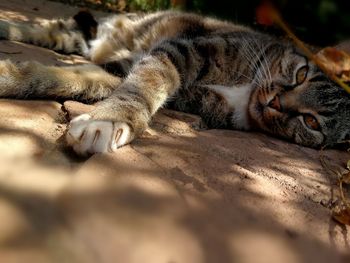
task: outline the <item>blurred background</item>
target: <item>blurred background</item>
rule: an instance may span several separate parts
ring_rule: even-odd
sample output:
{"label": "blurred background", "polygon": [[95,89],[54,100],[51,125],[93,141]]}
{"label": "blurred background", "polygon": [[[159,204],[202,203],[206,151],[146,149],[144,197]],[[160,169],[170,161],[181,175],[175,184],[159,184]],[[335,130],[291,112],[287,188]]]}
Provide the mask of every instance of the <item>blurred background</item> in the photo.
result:
{"label": "blurred background", "polygon": [[[344,40],[350,38],[350,9],[346,0],[308,0],[304,1],[294,0],[274,0],[273,3],[277,6],[286,22],[288,23],[299,38],[310,44],[321,46],[332,45]],[[91,8],[115,13],[124,12],[153,11],[167,9],[178,9],[207,14],[251,26],[257,27],[261,30],[265,30],[277,34],[281,34],[278,28],[258,26],[255,19],[256,9],[264,0],[58,0],[58,1],[78,6]]]}

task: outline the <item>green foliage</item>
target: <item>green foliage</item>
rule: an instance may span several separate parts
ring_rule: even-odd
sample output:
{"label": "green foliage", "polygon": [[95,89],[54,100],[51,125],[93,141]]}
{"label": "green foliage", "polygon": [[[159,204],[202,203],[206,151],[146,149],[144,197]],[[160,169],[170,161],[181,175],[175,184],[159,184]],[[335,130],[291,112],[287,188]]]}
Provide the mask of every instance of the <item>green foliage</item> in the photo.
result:
{"label": "green foliage", "polygon": [[167,9],[171,7],[170,2],[170,0],[127,0],[128,4],[131,10],[135,10],[150,11]]}

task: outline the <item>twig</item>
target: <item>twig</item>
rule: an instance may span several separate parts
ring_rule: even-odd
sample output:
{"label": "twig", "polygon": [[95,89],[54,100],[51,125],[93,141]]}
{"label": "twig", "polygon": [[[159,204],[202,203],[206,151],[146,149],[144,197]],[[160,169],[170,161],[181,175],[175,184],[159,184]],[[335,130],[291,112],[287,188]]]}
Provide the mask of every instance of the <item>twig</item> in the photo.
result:
{"label": "twig", "polygon": [[325,170],[329,175],[334,174],[337,178],[339,189],[340,198],[344,204],[348,205],[349,204],[344,194],[343,187],[343,182],[342,178],[343,176],[341,172],[339,170],[332,167],[331,166],[326,160],[324,153],[324,148],[326,147],[322,147],[322,148],[320,151],[320,160],[321,164]]}
{"label": "twig", "polygon": [[322,147],[319,153],[320,153],[320,160],[321,164],[328,174],[334,174],[337,178],[339,181],[341,178],[341,172],[339,170],[335,169],[326,161],[324,153],[324,148],[326,147]]}

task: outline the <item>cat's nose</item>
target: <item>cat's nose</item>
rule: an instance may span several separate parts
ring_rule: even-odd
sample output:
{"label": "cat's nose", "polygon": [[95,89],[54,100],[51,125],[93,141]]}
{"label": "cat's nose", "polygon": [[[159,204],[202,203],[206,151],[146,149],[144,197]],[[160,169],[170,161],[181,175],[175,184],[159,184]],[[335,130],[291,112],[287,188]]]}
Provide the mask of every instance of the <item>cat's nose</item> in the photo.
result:
{"label": "cat's nose", "polygon": [[268,103],[268,107],[269,107],[280,112],[281,110],[281,106],[280,99],[278,95],[277,95]]}

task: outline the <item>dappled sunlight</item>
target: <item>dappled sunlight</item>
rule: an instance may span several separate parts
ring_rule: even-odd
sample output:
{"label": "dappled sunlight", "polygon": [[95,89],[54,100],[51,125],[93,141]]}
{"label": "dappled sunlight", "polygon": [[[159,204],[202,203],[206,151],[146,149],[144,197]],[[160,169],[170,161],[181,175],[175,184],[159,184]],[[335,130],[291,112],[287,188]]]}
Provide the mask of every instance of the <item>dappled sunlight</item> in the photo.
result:
{"label": "dappled sunlight", "polygon": [[46,168],[41,165],[37,165],[35,162],[27,160],[26,162],[22,160],[14,162],[15,161],[9,161],[8,165],[12,168],[2,169],[0,174],[1,186],[3,188],[10,189],[15,193],[22,194],[20,193],[29,194],[39,194],[47,198],[55,198],[59,191],[63,189],[67,183],[71,180],[71,171],[66,168],[56,169],[53,171],[52,169]]}
{"label": "dappled sunlight", "polygon": [[15,21],[29,21],[29,18],[25,15],[22,14],[18,12],[12,11],[2,11],[0,15],[0,19],[10,20]]}
{"label": "dappled sunlight", "polygon": [[76,55],[65,55],[57,53],[51,50],[46,49],[42,47],[35,46],[25,43],[2,40],[0,43],[0,58],[4,60],[7,59],[11,60],[12,62],[21,61],[31,61],[35,56],[35,60],[45,65],[53,65],[60,66],[76,64],[82,64],[87,63],[85,59]]}
{"label": "dappled sunlight", "polygon": [[25,220],[25,216],[21,210],[14,204],[8,201],[6,198],[0,197],[0,213],[1,217],[0,232],[0,247],[5,243],[16,239],[20,239],[22,235],[29,234],[31,227],[30,222]]}
{"label": "dappled sunlight", "polygon": [[[340,262],[341,257],[349,258],[349,228],[341,226],[331,221],[330,212],[324,205],[338,194],[332,190],[335,178],[325,172],[319,161],[319,151],[295,145],[263,134],[224,130],[203,130],[202,121],[198,116],[163,109],[155,117],[151,127],[142,137],[112,153],[78,157],[71,148],[67,148],[64,137],[67,127],[66,112],[61,109],[62,103],[50,101],[25,101],[0,99],[0,262],[9,262],[8,258],[21,262],[81,262],[88,263],[117,261],[122,262],[189,262],[193,263],[230,262],[271,262],[272,257],[277,262],[328,262]],[[38,0],[29,1],[15,0],[0,4],[0,18],[39,22],[54,16],[61,4]],[[85,63],[80,56],[66,56],[25,44],[1,41],[1,50],[12,54],[0,53],[1,59],[23,60],[34,59],[50,65],[63,65]],[[325,154],[328,161],[337,166],[343,166],[349,156],[343,152],[326,150]],[[62,8],[62,15],[73,14],[76,8]]]}
{"label": "dappled sunlight", "polygon": [[38,150],[38,147],[34,138],[32,137],[28,137],[27,133],[22,135],[24,136],[17,136],[19,135],[14,136],[9,134],[3,134],[3,129],[0,128],[0,139],[1,141],[0,146],[1,158],[3,158],[3,161],[9,159],[21,159],[25,157],[32,156],[38,154],[40,154],[40,150]]}
{"label": "dappled sunlight", "polygon": [[[72,182],[76,182],[76,190],[83,195],[85,193],[90,194],[95,191],[101,191],[101,189],[113,189],[117,191],[124,189],[133,188],[138,189],[143,192],[152,194],[153,195],[166,198],[174,197],[174,196],[178,197],[178,193],[171,183],[166,178],[165,174],[167,171],[149,161],[127,147],[125,147],[116,154],[97,154],[89,159],[83,166],[77,170]],[[122,154],[127,155],[129,160],[126,160],[125,157],[118,158],[118,154]],[[130,158],[134,159],[132,165],[130,165]]]}
{"label": "dappled sunlight", "polygon": [[297,252],[286,239],[280,236],[265,230],[253,228],[248,230],[248,229],[236,231],[230,235],[228,243],[229,241],[230,252],[233,258],[239,258],[241,262],[270,263],[272,258],[274,262],[306,262]]}
{"label": "dappled sunlight", "polygon": [[[0,109],[0,113],[5,115],[8,117],[14,117],[23,119],[28,118],[31,114],[35,114],[36,118],[42,117],[46,117],[57,118],[60,113],[59,113],[61,106],[58,102],[50,101],[46,101],[42,100],[42,101],[37,100],[33,101],[27,100],[17,100],[1,99],[0,102],[1,107]],[[6,124],[9,120],[2,119],[0,124]],[[45,107],[45,111],[42,110],[43,107]],[[32,106],[34,101],[35,107]]]}
{"label": "dappled sunlight", "polygon": [[[18,181],[12,179],[5,185],[18,200],[27,200],[31,204],[31,195],[40,197],[50,203],[49,208],[59,212],[58,222],[54,221],[46,234],[56,247],[67,253],[72,253],[67,246],[72,239],[87,243],[76,256],[83,258],[96,250],[104,252],[96,258],[100,259],[113,257],[116,253],[127,260],[139,260],[147,256],[154,255],[155,262],[170,258],[185,260],[191,258],[191,262],[210,262],[214,259],[219,259],[223,262],[235,259],[249,259],[248,248],[265,248],[268,257],[276,246],[297,262],[306,262],[310,256],[309,252],[299,255],[300,248],[293,248],[293,238],[288,242],[288,236],[301,235],[306,243],[318,242],[320,247],[328,247],[327,242],[322,239],[308,240],[306,233],[319,230],[310,227],[309,217],[304,209],[300,209],[297,202],[291,209],[287,201],[291,195],[281,197],[279,186],[261,174],[257,174],[230,162],[223,168],[229,170],[222,174],[221,169],[214,173],[216,161],[213,157],[214,167],[210,170],[196,172],[197,166],[192,161],[199,157],[187,145],[188,155],[193,158],[191,162],[180,162],[178,158],[184,158],[185,151],[176,158],[178,149],[170,144],[160,143],[158,152],[171,151],[165,155],[151,155],[152,148],[141,146],[140,140],[136,145],[125,147],[114,154],[98,154],[91,157],[74,173],[63,175],[47,171],[40,174],[33,172],[34,177],[20,180],[21,176],[17,176]],[[206,190],[202,191],[190,180],[178,179],[171,171],[180,172],[163,166],[169,158],[174,158],[174,167],[192,164],[192,169],[186,170],[186,175],[202,182]],[[26,208],[20,213],[35,213],[34,219],[40,215],[39,211],[30,212]],[[66,224],[74,228],[74,232],[66,232]],[[181,151],[182,137],[177,138]],[[271,229],[271,233],[264,230],[267,225]],[[241,240],[250,240],[249,245]],[[40,220],[48,220],[46,215]],[[278,225],[279,233],[274,230]],[[318,222],[312,221],[316,227]],[[48,217],[55,216],[56,212]],[[256,239],[253,233],[257,233]]]}
{"label": "dappled sunlight", "polygon": [[32,21],[41,22],[54,17],[69,17],[75,14],[80,9],[72,6],[66,8],[63,4],[46,1],[38,0],[12,0],[10,1],[0,1],[0,8],[1,12],[0,15],[0,19],[10,19],[16,21]]}
{"label": "dappled sunlight", "polygon": [[96,260],[100,262],[108,259],[117,257],[125,262],[139,262],[144,260],[144,258],[152,258],[152,262],[165,262],[170,259],[181,262],[189,260],[192,262],[203,262],[203,251],[196,237],[177,223],[178,214],[173,212],[178,210],[171,201],[171,199],[157,197],[141,192],[135,189],[125,189],[125,191],[103,192],[89,196],[90,195],[74,195],[68,199],[70,193],[66,191],[65,195],[66,201],[61,201],[61,206],[65,209],[68,223],[74,225],[74,231],[72,235],[74,239],[80,242],[88,241],[85,253],[91,254],[90,249],[100,251]]}
{"label": "dappled sunlight", "polygon": [[57,56],[57,61],[61,62],[63,64],[70,65],[81,64],[85,64],[90,63],[87,60],[79,56],[75,55],[71,55],[67,56]]}

